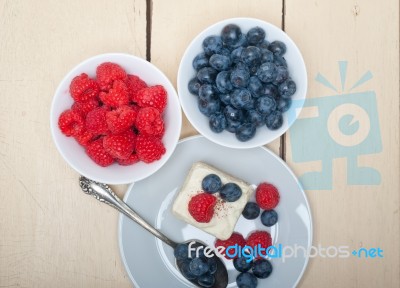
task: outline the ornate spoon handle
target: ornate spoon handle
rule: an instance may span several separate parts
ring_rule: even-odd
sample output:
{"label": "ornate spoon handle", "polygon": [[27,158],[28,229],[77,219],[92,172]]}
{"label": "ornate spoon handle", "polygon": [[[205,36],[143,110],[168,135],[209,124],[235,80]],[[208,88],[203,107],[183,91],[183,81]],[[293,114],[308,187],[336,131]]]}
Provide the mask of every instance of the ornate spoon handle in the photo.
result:
{"label": "ornate spoon handle", "polygon": [[134,221],[148,231],[168,245],[175,248],[178,244],[167,237],[148,223],[116,195],[108,185],[91,180],[83,176],[80,176],[79,181],[80,186],[83,192],[94,197],[101,202],[105,203],[111,206],[119,211]]}

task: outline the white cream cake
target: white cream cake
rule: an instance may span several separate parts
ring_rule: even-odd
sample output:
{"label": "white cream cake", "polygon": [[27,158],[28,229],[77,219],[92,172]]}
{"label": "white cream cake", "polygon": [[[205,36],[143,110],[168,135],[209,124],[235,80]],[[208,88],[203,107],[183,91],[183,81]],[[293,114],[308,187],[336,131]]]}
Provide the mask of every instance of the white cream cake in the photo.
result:
{"label": "white cream cake", "polygon": [[[244,181],[228,174],[212,166],[202,162],[195,162],[192,166],[186,178],[180,191],[177,195],[173,204],[172,211],[175,216],[180,219],[222,240],[225,240],[229,238],[233,232],[236,224],[246,204],[254,191],[253,187]],[[190,215],[188,208],[188,204],[192,197],[203,192],[202,187],[202,179],[209,174],[215,174],[219,176],[223,184],[231,182],[236,184],[242,189],[242,196],[234,202],[227,202],[222,200],[218,192],[213,194],[217,199],[217,203],[214,209],[214,214],[209,223],[199,223]]]}

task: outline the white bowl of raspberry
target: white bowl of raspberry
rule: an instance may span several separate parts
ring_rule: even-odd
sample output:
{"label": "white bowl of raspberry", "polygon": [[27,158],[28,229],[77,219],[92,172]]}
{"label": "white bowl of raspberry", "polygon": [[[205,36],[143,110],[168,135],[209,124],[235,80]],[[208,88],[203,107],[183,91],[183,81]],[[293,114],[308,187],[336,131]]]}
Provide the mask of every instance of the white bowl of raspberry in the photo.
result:
{"label": "white bowl of raspberry", "polygon": [[97,55],[84,61],[71,70],[60,83],[53,98],[50,115],[50,123],[52,136],[58,150],[66,162],[79,173],[95,181],[111,184],[121,184],[132,183],[150,176],[163,166],[172,154],[179,140],[182,119],[179,101],[175,89],[169,80],[157,67],[143,59],[132,55],[116,53]]}
{"label": "white bowl of raspberry", "polygon": [[279,28],[262,20],[250,18],[234,18],[224,20],[208,27],[195,37],[187,48],[180,63],[177,80],[177,86],[182,108],[191,124],[204,136],[215,143],[232,148],[251,148],[267,144],[278,138],[287,131],[299,114],[305,100],[307,88],[307,74],[305,64],[299,49],[290,37]]}

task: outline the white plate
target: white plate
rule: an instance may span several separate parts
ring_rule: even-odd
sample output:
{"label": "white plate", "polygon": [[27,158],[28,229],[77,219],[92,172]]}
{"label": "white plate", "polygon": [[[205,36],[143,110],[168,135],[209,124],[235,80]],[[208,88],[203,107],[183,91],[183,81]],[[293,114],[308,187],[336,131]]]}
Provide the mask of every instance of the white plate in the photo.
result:
{"label": "white plate", "polygon": [[[166,164],[158,171],[150,177],[132,185],[125,196],[124,201],[135,210],[151,224],[158,228],[173,240],[178,242],[191,239],[199,239],[212,246],[216,238],[204,232],[175,218],[171,213],[172,202],[186,175],[193,162],[203,161],[244,180],[250,183],[257,184],[263,181],[271,182],[279,189],[281,197],[280,203],[276,209],[279,215],[279,221],[274,227],[267,228],[261,224],[259,218],[255,220],[246,220],[241,216],[235,230],[241,233],[246,237],[249,231],[259,229],[268,230],[271,234],[274,244],[281,244],[285,247],[298,245],[308,249],[312,242],[312,223],[310,211],[306,196],[295,176],[282,160],[265,148],[239,149],[227,148],[216,144],[200,136],[185,139],[178,144],[174,153]],[[173,250],[132,221],[121,214],[119,221],[119,236],[120,252],[127,272],[136,288],[170,287],[179,288],[192,286],[179,273],[174,264]],[[309,258],[301,254],[297,257],[284,259],[280,258],[272,259],[273,271],[270,277],[259,281],[259,287],[292,287],[296,286],[305,270]],[[231,261],[225,260],[229,275],[229,287],[236,287],[235,279],[238,274],[234,269]]]}

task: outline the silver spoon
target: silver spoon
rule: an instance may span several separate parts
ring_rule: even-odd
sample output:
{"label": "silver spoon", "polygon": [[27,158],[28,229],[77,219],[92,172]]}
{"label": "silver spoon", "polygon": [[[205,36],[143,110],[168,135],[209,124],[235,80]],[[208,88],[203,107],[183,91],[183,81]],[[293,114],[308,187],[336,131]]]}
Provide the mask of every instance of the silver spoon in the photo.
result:
{"label": "silver spoon", "polygon": [[[109,205],[116,209],[131,219],[165,243],[174,249],[178,244],[178,243],[170,239],[148,223],[124,202],[117,196],[107,184],[99,183],[80,175],[79,181],[80,187],[84,193],[94,196],[96,199]],[[228,284],[228,274],[225,266],[221,259],[214,254],[213,258],[215,258],[217,265],[217,272],[214,274],[215,282],[212,288],[225,288]],[[191,247],[196,247],[201,246],[206,247],[206,244],[198,240],[189,240],[182,243],[187,243],[194,242]],[[183,261],[176,261],[174,262],[182,274],[182,267]],[[197,282],[190,280],[189,281],[198,287],[200,287]]]}

